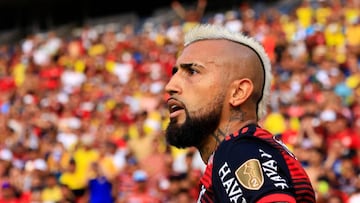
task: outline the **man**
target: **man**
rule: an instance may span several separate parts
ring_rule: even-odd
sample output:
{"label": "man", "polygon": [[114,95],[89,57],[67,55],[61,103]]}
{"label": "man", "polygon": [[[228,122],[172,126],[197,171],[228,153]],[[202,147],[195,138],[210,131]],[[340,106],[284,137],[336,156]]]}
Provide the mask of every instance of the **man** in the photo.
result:
{"label": "man", "polygon": [[196,147],[207,167],[201,181],[202,186],[198,202],[305,202],[315,202],[315,196],[314,191],[307,175],[295,157],[277,140],[270,133],[259,126],[258,122],[265,114],[270,89],[271,77],[271,64],[262,46],[253,39],[238,33],[232,33],[224,28],[213,25],[200,25],[185,34],[185,46],[178,58],[173,69],[173,76],[165,87],[170,96],[167,102],[170,113],[170,122],[166,130],[166,138],[168,143],[179,148]]}

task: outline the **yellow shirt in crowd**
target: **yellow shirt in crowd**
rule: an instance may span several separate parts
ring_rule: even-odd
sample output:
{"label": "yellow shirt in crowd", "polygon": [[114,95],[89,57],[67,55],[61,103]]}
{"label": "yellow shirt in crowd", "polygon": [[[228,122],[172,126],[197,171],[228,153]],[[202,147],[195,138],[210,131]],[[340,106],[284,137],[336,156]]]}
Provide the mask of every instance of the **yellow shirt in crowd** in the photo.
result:
{"label": "yellow shirt in crowd", "polygon": [[310,26],[312,22],[313,14],[313,9],[310,7],[300,7],[296,10],[296,14],[298,19],[301,26],[301,27],[306,28]]}
{"label": "yellow shirt in crowd", "polygon": [[42,192],[41,191],[41,196],[42,202],[57,202],[61,201],[63,197],[61,187],[59,186],[55,186],[50,188],[51,187],[44,188]]}

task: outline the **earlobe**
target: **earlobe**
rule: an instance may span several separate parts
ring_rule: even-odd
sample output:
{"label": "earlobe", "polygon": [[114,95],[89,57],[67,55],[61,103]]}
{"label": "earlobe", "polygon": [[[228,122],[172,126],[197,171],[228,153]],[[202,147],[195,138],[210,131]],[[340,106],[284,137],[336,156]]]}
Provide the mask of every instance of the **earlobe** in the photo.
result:
{"label": "earlobe", "polygon": [[233,84],[233,88],[231,93],[230,104],[233,106],[238,106],[242,104],[248,100],[253,91],[253,84],[251,80],[247,78],[245,78],[243,79],[234,81]]}

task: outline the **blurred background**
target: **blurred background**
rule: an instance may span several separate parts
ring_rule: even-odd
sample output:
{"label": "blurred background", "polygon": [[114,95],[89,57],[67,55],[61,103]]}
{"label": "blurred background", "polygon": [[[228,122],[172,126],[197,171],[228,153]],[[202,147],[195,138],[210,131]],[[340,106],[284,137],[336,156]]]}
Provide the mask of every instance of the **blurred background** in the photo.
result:
{"label": "blurred background", "polygon": [[205,167],[196,149],[192,148],[180,150],[167,145],[164,139],[164,130],[168,122],[168,111],[165,102],[166,95],[164,87],[171,75],[171,70],[182,45],[182,35],[199,23],[220,24],[235,32],[240,32],[253,37],[263,45],[270,58],[274,77],[267,116],[259,124],[278,137],[299,159],[308,173],[317,195],[317,203],[360,203],[360,0],[260,0],[252,1],[236,0],[228,1],[212,0],[115,2],[107,0],[98,1],[42,0],[0,0],[0,203],[34,202],[83,203],[164,202],[168,203],[195,202],[199,191],[199,182]]}
{"label": "blurred background", "polygon": [[[2,0],[0,3],[0,19],[2,19],[0,26],[2,33],[0,40],[7,41],[21,37],[28,33],[36,32],[40,32],[52,29],[62,29],[71,28],[85,24],[94,24],[109,21],[118,22],[116,21],[126,21],[126,19],[130,15],[140,21],[151,16],[155,16],[167,14],[171,16],[171,1],[162,1],[158,0],[138,2],[140,1],[126,1],[128,2],[104,0],[103,1],[89,0],[90,1],[82,0],[77,1],[67,0],[55,0],[51,1],[41,0]],[[227,9],[235,8],[241,4],[245,0],[234,0],[228,1],[212,0],[207,3],[207,12],[221,11]],[[272,0],[265,1],[261,0],[256,0],[247,2],[259,6],[273,5],[280,2],[285,2],[284,0],[280,1]],[[194,1],[190,0],[181,0],[185,7],[194,6]],[[298,4],[299,0],[292,1],[288,1],[282,4],[292,6]],[[120,20],[120,18],[125,18],[124,20]]]}

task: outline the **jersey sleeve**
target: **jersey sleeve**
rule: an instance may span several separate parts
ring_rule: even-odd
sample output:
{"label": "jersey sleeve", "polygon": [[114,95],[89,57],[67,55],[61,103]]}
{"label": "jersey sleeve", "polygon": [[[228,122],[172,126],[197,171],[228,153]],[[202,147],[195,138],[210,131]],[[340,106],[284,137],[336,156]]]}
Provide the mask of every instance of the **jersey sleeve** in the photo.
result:
{"label": "jersey sleeve", "polygon": [[214,156],[212,176],[213,186],[217,202],[267,202],[261,200],[267,200],[266,196],[271,196],[272,202],[280,201],[285,202],[295,202],[294,194],[294,190],[292,186],[290,173],[285,161],[280,152],[263,141],[257,138],[242,138],[223,143],[219,147]]}

